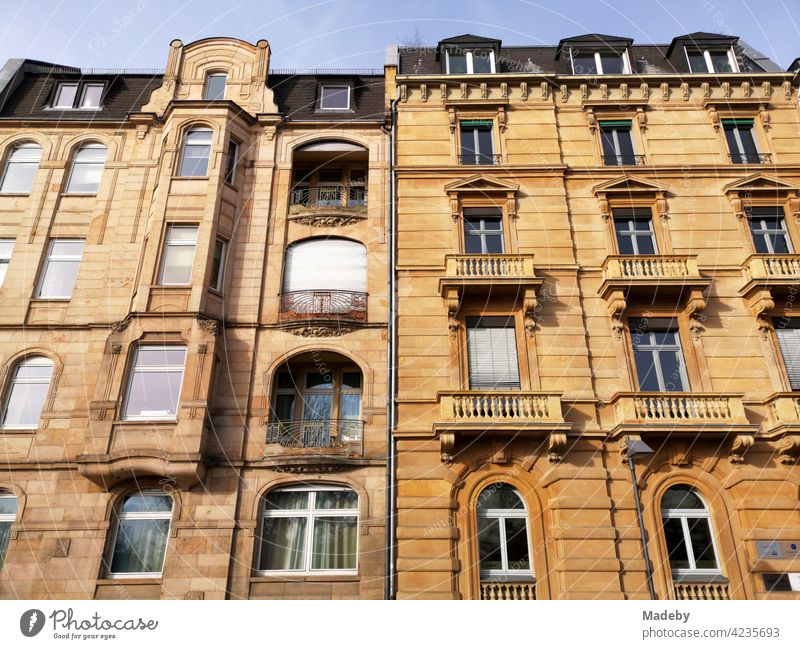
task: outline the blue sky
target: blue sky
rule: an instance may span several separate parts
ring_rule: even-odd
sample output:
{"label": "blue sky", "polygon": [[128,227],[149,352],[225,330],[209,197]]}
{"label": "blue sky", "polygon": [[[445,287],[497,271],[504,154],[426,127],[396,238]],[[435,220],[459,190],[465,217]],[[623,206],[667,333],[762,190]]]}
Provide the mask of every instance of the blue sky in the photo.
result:
{"label": "blue sky", "polygon": [[220,0],[29,0],[19,1],[0,0],[4,20],[0,24],[0,60],[25,57],[83,67],[163,68],[169,42],[178,37],[186,43],[208,36],[236,36],[252,42],[264,37],[272,44],[272,68],[354,67],[381,68],[386,44],[413,39],[416,30],[426,44],[466,32],[500,38],[505,44],[553,44],[563,37],[592,32],[632,37],[638,43],[666,43],[674,36],[700,30],[738,35],[786,68],[800,53],[800,0],[537,0],[372,0],[243,0],[225,3]]}

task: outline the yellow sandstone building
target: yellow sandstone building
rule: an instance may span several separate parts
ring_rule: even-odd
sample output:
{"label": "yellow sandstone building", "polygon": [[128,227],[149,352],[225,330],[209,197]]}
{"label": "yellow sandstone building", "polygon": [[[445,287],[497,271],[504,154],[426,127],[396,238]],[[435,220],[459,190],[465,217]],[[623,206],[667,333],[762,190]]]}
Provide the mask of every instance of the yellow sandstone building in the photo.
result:
{"label": "yellow sandstone building", "polygon": [[392,48],[385,70],[272,70],[268,43],[225,38],[170,43],[165,70],[86,70],[39,61],[11,59],[0,75],[0,598],[364,599],[395,598],[482,599],[797,599],[800,588],[800,314],[794,307],[800,273],[800,118],[796,78],[736,37],[695,32],[658,47],[598,33],[569,38],[552,47],[509,47],[494,39],[464,34],[429,47]]}

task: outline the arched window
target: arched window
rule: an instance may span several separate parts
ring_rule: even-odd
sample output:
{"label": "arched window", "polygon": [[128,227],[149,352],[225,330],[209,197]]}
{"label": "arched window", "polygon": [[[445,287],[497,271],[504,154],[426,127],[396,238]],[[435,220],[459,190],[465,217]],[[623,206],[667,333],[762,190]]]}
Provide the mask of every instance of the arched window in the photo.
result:
{"label": "arched window", "polygon": [[349,488],[326,485],[312,486],[304,485],[273,490],[264,497],[258,566],[260,572],[283,572],[306,573],[329,572],[355,572],[357,567],[358,517],[358,494]]}
{"label": "arched window", "polygon": [[187,131],[184,139],[178,175],[184,177],[204,177],[208,175],[208,164],[210,155],[212,139],[212,130],[207,128],[195,128]]}
{"label": "arched window", "polygon": [[330,317],[364,320],[366,315],[367,257],[365,246],[358,242],[340,238],[320,238],[302,241],[289,246],[286,253],[286,262],[284,271],[281,310],[284,319]]}
{"label": "arched window", "polygon": [[2,428],[33,429],[38,428],[40,417],[48,392],[53,369],[53,361],[43,356],[30,356],[17,363],[7,390],[7,394],[2,414]]}
{"label": "arched window", "polygon": [[16,496],[12,493],[5,491],[0,491],[0,568],[2,568],[11,534],[11,529],[12,525],[15,521],[18,508],[18,501]]}
{"label": "arched window", "polygon": [[14,193],[27,194],[31,191],[36,173],[40,162],[42,150],[40,145],[28,142],[16,145],[9,154],[0,184],[0,193]]}
{"label": "arched window", "polygon": [[477,506],[478,540],[481,581],[501,580],[506,577],[532,579],[531,562],[526,508],[519,494],[510,486],[504,483],[496,483],[486,488],[479,496]]}
{"label": "arched window", "polygon": [[172,515],[173,501],[170,496],[159,490],[153,489],[135,493],[125,497],[116,515],[115,535],[108,563],[108,574],[112,577],[158,576],[162,573]]}
{"label": "arched window", "polygon": [[704,503],[694,490],[685,485],[676,485],[667,490],[661,501],[661,512],[670,566],[674,575],[701,573],[716,573],[720,572],[709,512]]}
{"label": "arched window", "polygon": [[80,147],[74,156],[66,189],[66,193],[87,194],[96,194],[98,190],[107,155],[107,149],[104,145],[97,143],[89,143]]}

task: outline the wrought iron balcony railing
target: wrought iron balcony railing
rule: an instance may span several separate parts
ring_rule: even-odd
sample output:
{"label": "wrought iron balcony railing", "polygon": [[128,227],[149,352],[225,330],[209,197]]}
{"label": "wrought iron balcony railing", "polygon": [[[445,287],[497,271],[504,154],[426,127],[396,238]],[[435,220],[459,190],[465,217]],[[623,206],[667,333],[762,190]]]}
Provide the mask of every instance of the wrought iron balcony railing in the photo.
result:
{"label": "wrought iron balcony railing", "polygon": [[605,166],[638,166],[646,164],[646,160],[644,155],[625,154],[603,154],[603,161]]}
{"label": "wrought iron balcony railing", "polygon": [[290,205],[311,208],[333,207],[338,208],[364,208],[367,203],[367,193],[365,187],[346,187],[342,185],[326,186],[312,188],[295,188],[290,193]]}
{"label": "wrought iron balcony railing", "polygon": [[275,443],[288,448],[348,448],[355,452],[360,450],[363,438],[364,421],[351,419],[322,419],[320,420],[300,420],[272,421],[267,423],[267,443]]}
{"label": "wrought iron balcony railing", "polygon": [[502,155],[498,153],[470,153],[468,154],[458,154],[458,161],[460,165],[493,165],[502,163]]}
{"label": "wrought iron balcony railing", "polygon": [[767,164],[772,162],[772,157],[770,153],[729,153],[729,159],[732,164]]}
{"label": "wrought iron balcony railing", "polygon": [[366,321],[367,311],[367,293],[359,292],[332,290],[308,290],[306,291],[294,291],[281,294],[280,307],[281,319],[287,321],[314,319],[343,319],[357,321]]}

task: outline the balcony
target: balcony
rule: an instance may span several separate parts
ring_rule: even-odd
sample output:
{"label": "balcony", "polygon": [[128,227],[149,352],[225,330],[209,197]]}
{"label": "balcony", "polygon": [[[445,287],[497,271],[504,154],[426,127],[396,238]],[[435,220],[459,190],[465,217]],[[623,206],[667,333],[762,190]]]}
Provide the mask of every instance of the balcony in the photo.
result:
{"label": "balcony", "polygon": [[267,443],[279,445],[286,448],[299,449],[332,449],[349,454],[361,454],[362,450],[364,421],[349,419],[322,419],[320,420],[304,420],[272,421],[267,424]]}
{"label": "balcony", "polygon": [[711,280],[700,275],[696,256],[656,255],[616,255],[607,257],[602,267],[604,280],[598,293],[608,302],[612,303],[618,300],[639,302],[651,304],[657,299],[675,304],[686,299],[701,301],[704,308],[704,299],[702,293],[710,284]]}
{"label": "balcony", "polygon": [[776,300],[783,300],[796,290],[800,282],[800,254],[774,254],[772,255],[752,255],[746,259],[742,266],[745,283],[740,293],[749,303],[754,312],[758,315],[773,310]]}
{"label": "balcony", "polygon": [[776,443],[780,461],[785,464],[792,465],[797,462],[800,457],[800,393],[776,393],[766,402],[767,410],[767,418],[764,424],[762,436]]}
{"label": "balcony", "polygon": [[444,277],[440,278],[439,288],[443,297],[452,289],[458,290],[459,298],[468,293],[518,293],[521,287],[536,290],[543,282],[543,278],[535,276],[533,255],[482,254],[472,255],[447,255],[445,259],[446,267]]}
{"label": "balcony", "polygon": [[700,600],[730,600],[727,582],[718,582],[710,581],[708,582],[677,582],[673,583],[673,599],[681,601]]}
{"label": "balcony", "polygon": [[306,291],[294,291],[281,294],[280,299],[280,318],[281,322],[295,323],[299,321],[344,321],[360,323],[367,320],[367,294],[362,292],[334,290],[308,290]]}
{"label": "balcony", "polygon": [[770,153],[729,153],[728,157],[731,164],[751,165],[768,164],[772,163],[772,157]]}
{"label": "balcony", "polygon": [[527,582],[481,582],[480,587],[480,600],[502,600],[525,601],[531,601],[536,599],[535,590],[535,581]]}
{"label": "balcony", "polygon": [[290,220],[306,225],[327,226],[336,226],[349,225],[365,218],[367,213],[367,193],[365,187],[346,187],[342,185],[311,188],[295,188],[290,192],[289,201],[289,216]]}
{"label": "balcony", "polygon": [[622,154],[623,155],[611,154],[603,154],[603,164],[606,166],[641,166],[646,164],[646,160],[644,155]]}

